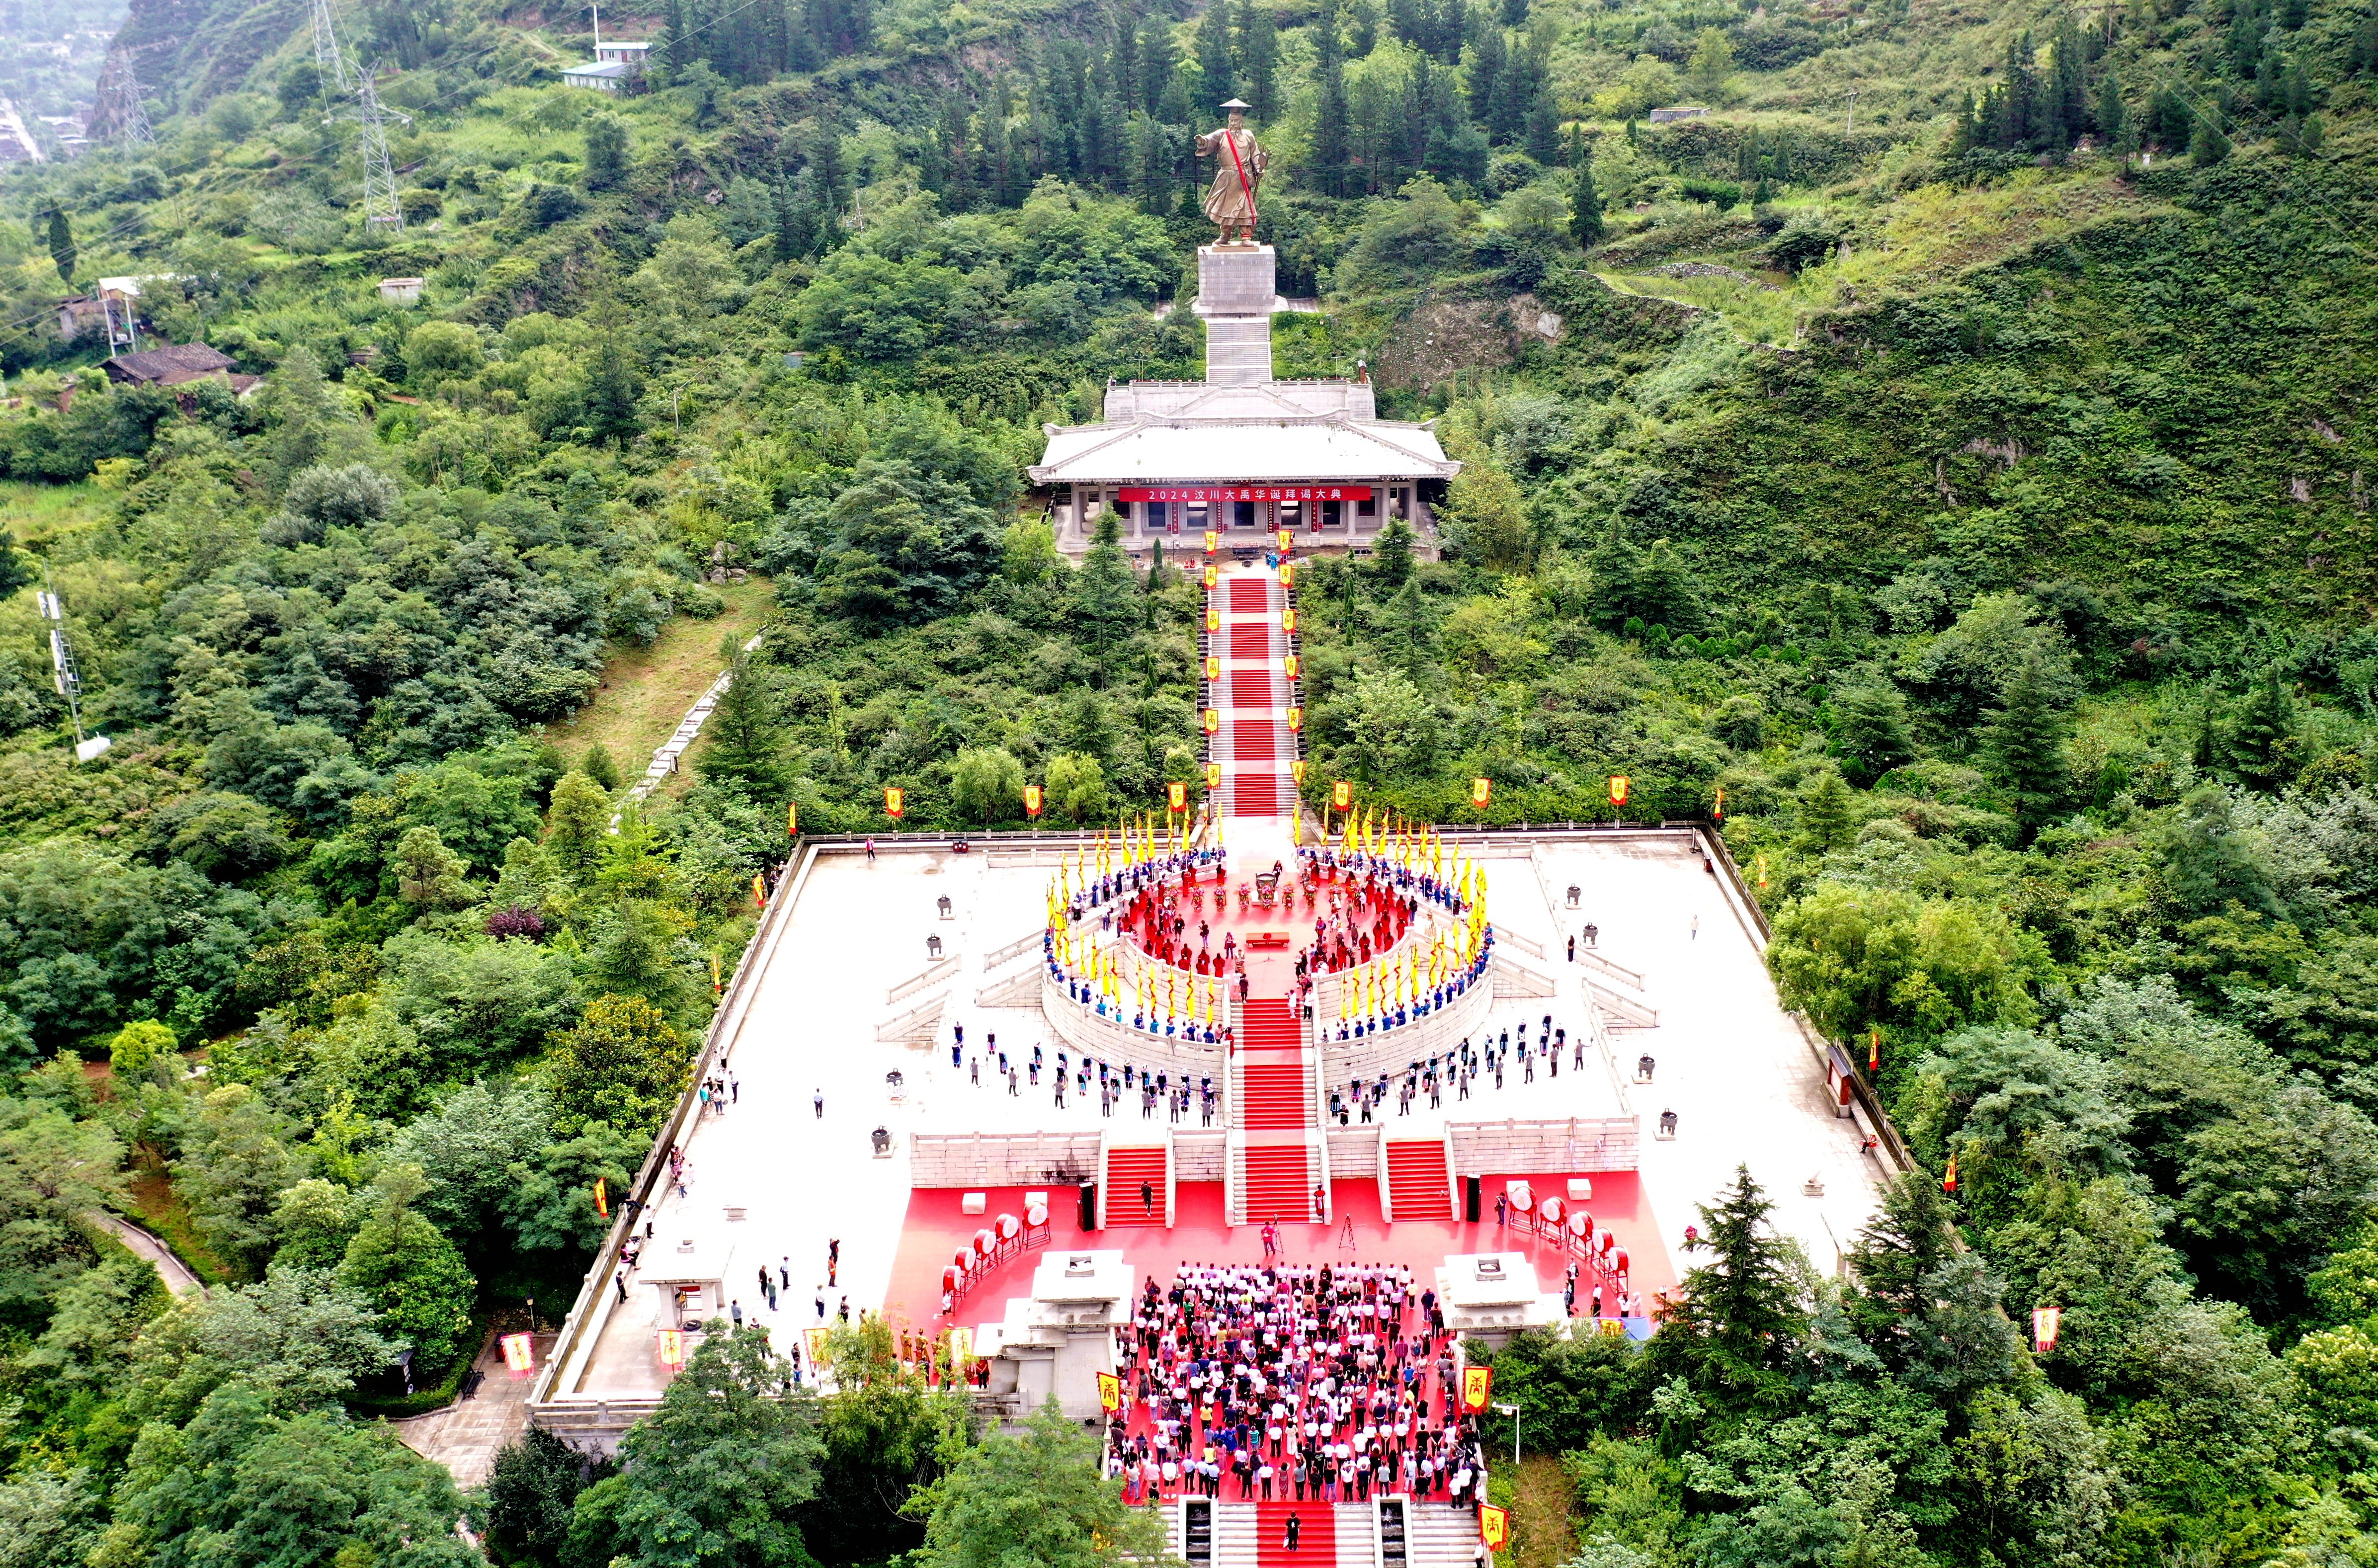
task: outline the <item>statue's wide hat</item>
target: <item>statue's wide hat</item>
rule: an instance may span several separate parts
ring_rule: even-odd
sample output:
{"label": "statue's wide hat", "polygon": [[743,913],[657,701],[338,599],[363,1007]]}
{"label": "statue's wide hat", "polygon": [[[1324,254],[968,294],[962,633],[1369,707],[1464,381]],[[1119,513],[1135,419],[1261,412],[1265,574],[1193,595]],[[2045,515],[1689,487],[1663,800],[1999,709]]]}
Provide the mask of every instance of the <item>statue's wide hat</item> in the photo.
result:
{"label": "statue's wide hat", "polygon": [[1247,111],[1252,109],[1251,105],[1238,99],[1234,98],[1219,105],[1220,109],[1227,110]]}

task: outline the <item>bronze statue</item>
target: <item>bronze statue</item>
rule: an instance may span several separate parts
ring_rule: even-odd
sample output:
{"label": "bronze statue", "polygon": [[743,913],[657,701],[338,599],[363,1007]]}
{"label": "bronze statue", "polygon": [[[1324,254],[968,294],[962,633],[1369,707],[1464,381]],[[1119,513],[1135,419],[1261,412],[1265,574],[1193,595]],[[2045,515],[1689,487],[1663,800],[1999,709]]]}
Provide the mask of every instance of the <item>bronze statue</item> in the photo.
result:
{"label": "bronze statue", "polygon": [[1231,244],[1233,230],[1239,244],[1253,244],[1257,215],[1256,196],[1268,156],[1244,123],[1248,104],[1234,99],[1220,106],[1228,112],[1228,126],[1200,137],[1196,144],[1200,156],[1219,156],[1218,168],[1202,204],[1205,214],[1218,225],[1217,244]]}

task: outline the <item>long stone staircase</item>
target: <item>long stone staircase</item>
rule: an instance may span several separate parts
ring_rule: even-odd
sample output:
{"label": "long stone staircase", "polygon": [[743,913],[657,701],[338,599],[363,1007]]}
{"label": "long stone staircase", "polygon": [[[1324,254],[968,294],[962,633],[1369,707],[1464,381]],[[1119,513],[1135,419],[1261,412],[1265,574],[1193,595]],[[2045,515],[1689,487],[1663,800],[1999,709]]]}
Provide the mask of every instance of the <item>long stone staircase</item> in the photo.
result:
{"label": "long stone staircase", "polygon": [[1227,575],[1217,589],[1222,622],[1220,632],[1207,643],[1221,658],[1221,677],[1207,699],[1222,710],[1222,727],[1208,755],[1223,769],[1218,810],[1224,818],[1285,816],[1294,809],[1295,790],[1290,767],[1296,755],[1296,739],[1285,722],[1291,696],[1282,660],[1294,647],[1281,622],[1287,598],[1273,571],[1260,570]]}

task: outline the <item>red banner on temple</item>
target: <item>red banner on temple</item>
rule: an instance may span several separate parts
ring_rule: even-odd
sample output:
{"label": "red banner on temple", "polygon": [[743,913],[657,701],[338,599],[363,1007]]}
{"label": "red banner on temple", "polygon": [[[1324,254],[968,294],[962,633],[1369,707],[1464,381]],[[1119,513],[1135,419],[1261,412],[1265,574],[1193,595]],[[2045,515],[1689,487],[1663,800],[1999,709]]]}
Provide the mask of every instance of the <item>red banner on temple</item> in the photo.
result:
{"label": "red banner on temple", "polygon": [[1343,501],[1370,499],[1375,491],[1372,486],[1314,485],[1306,486],[1224,486],[1121,487],[1115,494],[1121,503],[1155,501],[1161,502],[1283,501]]}

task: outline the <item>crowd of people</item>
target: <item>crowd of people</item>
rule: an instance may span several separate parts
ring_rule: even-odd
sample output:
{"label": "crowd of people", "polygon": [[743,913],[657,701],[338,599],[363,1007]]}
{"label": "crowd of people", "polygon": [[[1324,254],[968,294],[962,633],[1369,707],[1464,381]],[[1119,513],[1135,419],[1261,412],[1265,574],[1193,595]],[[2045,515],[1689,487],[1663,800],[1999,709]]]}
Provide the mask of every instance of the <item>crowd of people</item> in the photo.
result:
{"label": "crowd of people", "polygon": [[1143,1120],[1153,1120],[1161,1107],[1170,1123],[1177,1124],[1195,1112],[1203,1126],[1211,1127],[1219,1110],[1219,1092],[1210,1075],[1191,1076],[1174,1067],[1156,1067],[1130,1062],[1111,1062],[1059,1047],[1051,1053],[1041,1042],[1012,1059],[991,1032],[973,1053],[967,1048],[964,1023],[955,1024],[949,1049],[952,1068],[964,1067],[973,1087],[982,1087],[987,1068],[993,1087],[1004,1087],[1011,1097],[1019,1097],[1026,1087],[1039,1092],[1046,1077],[1055,1108],[1064,1109],[1070,1097],[1086,1102],[1096,1092],[1101,1116],[1111,1117],[1135,1099]]}
{"label": "crowd of people", "polygon": [[1411,1061],[1399,1080],[1387,1070],[1369,1080],[1354,1080],[1331,1093],[1330,1113],[1341,1127],[1355,1119],[1371,1124],[1393,1094],[1399,1116],[1409,1116],[1423,1095],[1429,1109],[1440,1108],[1448,1091],[1459,1102],[1469,1100],[1481,1080],[1491,1078],[1494,1089],[1505,1088],[1507,1075],[1515,1071],[1522,1086],[1536,1082],[1540,1063],[1549,1078],[1558,1079],[1563,1056],[1569,1056],[1573,1071],[1584,1068],[1588,1039],[1581,1031],[1572,1043],[1566,1027],[1556,1027],[1551,1014],[1544,1014],[1531,1040],[1529,1020],[1519,1020],[1516,1043],[1508,1027],[1477,1045],[1466,1037],[1453,1049]]}
{"label": "crowd of people", "polygon": [[1416,1289],[1409,1266],[1272,1264],[1182,1264],[1169,1288],[1147,1280],[1127,1326],[1116,1331],[1124,1406],[1110,1428],[1106,1463],[1134,1502],[1183,1494],[1263,1500],[1363,1502],[1375,1493],[1471,1505],[1483,1501],[1485,1470],[1475,1423],[1457,1411],[1454,1345],[1433,1289]]}

